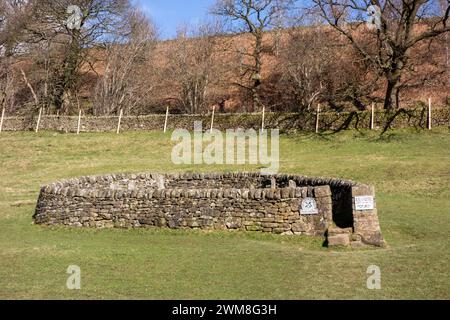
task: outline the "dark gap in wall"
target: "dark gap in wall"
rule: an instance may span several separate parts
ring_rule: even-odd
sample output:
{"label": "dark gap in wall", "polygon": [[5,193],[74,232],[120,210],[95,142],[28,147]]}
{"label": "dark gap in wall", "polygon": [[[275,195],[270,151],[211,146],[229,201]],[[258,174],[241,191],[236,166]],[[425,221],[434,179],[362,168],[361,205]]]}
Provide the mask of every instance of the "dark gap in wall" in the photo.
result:
{"label": "dark gap in wall", "polygon": [[333,221],[337,227],[342,228],[353,228],[354,221],[353,218],[352,193],[351,187],[349,188],[338,187],[340,188],[331,187],[332,196],[333,212]]}

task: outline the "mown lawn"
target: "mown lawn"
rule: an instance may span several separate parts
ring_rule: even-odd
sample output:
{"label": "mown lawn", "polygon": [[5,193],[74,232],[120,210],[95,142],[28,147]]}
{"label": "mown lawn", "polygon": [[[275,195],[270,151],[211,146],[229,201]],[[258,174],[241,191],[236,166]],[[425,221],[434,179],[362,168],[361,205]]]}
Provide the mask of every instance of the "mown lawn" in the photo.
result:
{"label": "mown lawn", "polygon": [[[442,128],[430,132],[410,130],[393,131],[380,139],[378,133],[350,131],[332,135],[297,134],[281,138],[281,172],[347,178],[376,185],[379,211],[383,234],[389,245],[387,249],[346,250],[321,248],[321,238],[291,237],[246,233],[176,231],[168,230],[86,230],[62,228],[46,228],[32,224],[32,217],[40,186],[64,178],[107,173],[139,172],[255,170],[259,167],[201,166],[173,166],[170,159],[172,146],[169,134],[145,133],[63,135],[55,133],[0,133],[0,299],[7,299],[126,299],[421,299],[450,299],[450,130]],[[82,271],[82,290],[70,291],[66,287],[68,265],[79,265]],[[366,288],[367,268],[371,265],[380,266],[382,274],[382,289],[373,291]]]}

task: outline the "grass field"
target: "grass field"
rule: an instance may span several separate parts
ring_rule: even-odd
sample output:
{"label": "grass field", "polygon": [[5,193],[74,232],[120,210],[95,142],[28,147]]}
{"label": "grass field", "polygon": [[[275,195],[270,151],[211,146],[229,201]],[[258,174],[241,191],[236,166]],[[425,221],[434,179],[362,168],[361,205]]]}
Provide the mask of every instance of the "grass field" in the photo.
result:
{"label": "grass field", "polygon": [[[94,299],[134,299],[450,299],[450,130],[442,128],[431,132],[408,130],[394,131],[382,138],[374,132],[347,131],[334,135],[299,134],[281,137],[281,172],[346,178],[374,184],[377,189],[379,215],[388,248],[356,250],[321,248],[321,238],[291,237],[248,233],[206,232],[159,230],[85,230],[62,228],[46,228],[32,224],[32,217],[40,186],[59,179],[87,175],[125,172],[257,170],[257,167],[208,167],[173,166],[170,160],[171,149],[170,136],[159,133],[145,133],[61,135],[56,133],[0,133],[0,299]],[[82,289],[77,292],[66,289],[67,267],[74,264],[82,269]],[[368,290],[366,269],[371,265],[379,265],[382,273],[382,290]]]}

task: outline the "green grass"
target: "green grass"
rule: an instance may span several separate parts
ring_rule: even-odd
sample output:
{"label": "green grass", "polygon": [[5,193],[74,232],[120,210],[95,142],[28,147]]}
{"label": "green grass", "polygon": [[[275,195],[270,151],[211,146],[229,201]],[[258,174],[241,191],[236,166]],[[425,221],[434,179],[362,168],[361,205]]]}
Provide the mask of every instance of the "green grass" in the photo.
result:
{"label": "green grass", "polygon": [[[47,299],[107,299],[336,299],[450,299],[449,251],[450,240],[450,130],[438,129],[431,132],[408,130],[394,131],[381,139],[377,133],[350,131],[332,135],[299,134],[281,137],[281,172],[347,178],[376,185],[380,220],[383,234],[389,245],[387,249],[346,250],[321,248],[321,238],[289,237],[251,233],[156,230],[86,230],[63,228],[48,228],[32,224],[32,217],[40,186],[59,179],[87,175],[126,172],[257,170],[257,167],[203,166],[173,166],[170,160],[171,149],[170,136],[159,133],[145,133],[61,135],[54,133],[0,133],[0,299],[42,298]],[[67,267],[74,264],[82,269],[82,289],[76,292],[66,289]],[[382,289],[374,291],[366,289],[367,269],[371,264],[380,266],[382,273]]]}

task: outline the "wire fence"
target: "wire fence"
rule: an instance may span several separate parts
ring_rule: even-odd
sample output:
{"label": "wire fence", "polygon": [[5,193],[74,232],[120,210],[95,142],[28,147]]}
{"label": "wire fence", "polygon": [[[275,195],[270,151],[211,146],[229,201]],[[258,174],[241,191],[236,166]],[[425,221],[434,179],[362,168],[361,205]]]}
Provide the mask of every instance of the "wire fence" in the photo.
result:
{"label": "wire fence", "polygon": [[431,130],[436,126],[450,126],[450,107],[432,107],[431,99],[426,107],[411,109],[400,109],[391,111],[377,110],[374,104],[368,111],[340,112],[323,112],[320,106],[314,111],[298,113],[279,113],[262,111],[253,113],[217,113],[215,109],[209,114],[171,114],[168,107],[165,114],[154,114],[135,116],[124,115],[123,110],[120,110],[119,115],[109,116],[93,116],[85,115],[80,110],[77,116],[44,115],[42,107],[37,115],[7,117],[5,109],[1,111],[0,126],[0,131],[29,131],[33,130],[37,133],[42,130],[81,134],[85,132],[121,132],[134,130],[161,131],[165,132],[177,129],[184,129],[193,130],[195,122],[201,123],[206,131],[215,129],[222,130],[239,128],[260,130],[271,129],[278,129],[282,131],[299,130],[319,133],[325,131],[338,131],[352,129],[386,130],[392,128],[398,128],[413,127]]}

